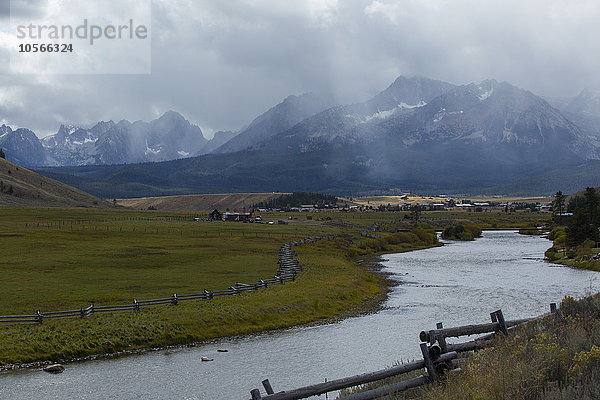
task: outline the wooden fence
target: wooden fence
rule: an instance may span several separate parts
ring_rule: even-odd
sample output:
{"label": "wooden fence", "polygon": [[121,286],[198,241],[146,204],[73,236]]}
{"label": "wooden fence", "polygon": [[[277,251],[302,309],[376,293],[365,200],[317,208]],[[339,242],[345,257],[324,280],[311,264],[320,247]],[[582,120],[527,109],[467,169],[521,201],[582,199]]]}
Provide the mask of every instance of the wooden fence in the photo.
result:
{"label": "wooden fence", "polygon": [[77,310],[42,312],[38,309],[33,315],[16,315],[0,316],[0,325],[21,324],[27,325],[43,323],[44,319],[59,318],[84,318],[98,312],[123,312],[138,311],[143,307],[163,305],[171,305],[176,306],[182,301],[196,300],[201,301],[211,300],[218,296],[237,295],[241,293],[267,287],[273,284],[282,284],[287,281],[294,281],[298,273],[302,271],[302,267],[296,257],[296,253],[291,247],[326,239],[332,239],[336,236],[324,236],[320,237],[312,237],[287,243],[280,247],[277,262],[279,266],[275,275],[268,279],[261,279],[257,282],[251,283],[236,283],[225,290],[205,291],[193,294],[181,295],[174,294],[168,298],[145,300],[133,299],[132,304],[97,306],[92,304],[86,308],[82,307]]}
{"label": "wooden fence", "polygon": [[[342,397],[341,400],[371,400],[437,381],[441,377],[448,372],[460,371],[460,364],[467,359],[457,359],[458,353],[477,350],[490,345],[493,336],[499,333],[505,335],[511,330],[518,325],[545,317],[550,314],[545,314],[539,317],[506,321],[501,310],[490,313],[492,323],[444,328],[442,323],[438,323],[435,330],[425,331],[420,332],[419,337],[421,341],[420,348],[423,359],[377,371],[339,379],[286,391],[275,393],[268,379],[261,382],[267,395],[262,395],[259,389],[251,389],[250,394],[252,400],[296,400],[366,384],[414,371],[425,369],[426,374],[421,376]],[[485,334],[467,342],[452,344],[446,342],[446,338]],[[552,303],[550,307],[551,313],[556,312],[556,304]]]}

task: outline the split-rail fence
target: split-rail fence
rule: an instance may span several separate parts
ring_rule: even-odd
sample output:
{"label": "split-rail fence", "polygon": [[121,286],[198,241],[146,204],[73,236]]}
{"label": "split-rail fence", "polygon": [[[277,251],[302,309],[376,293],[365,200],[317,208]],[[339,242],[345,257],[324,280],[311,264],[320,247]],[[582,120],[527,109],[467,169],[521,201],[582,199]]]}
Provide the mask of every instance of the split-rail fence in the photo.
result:
{"label": "split-rail fence", "polygon": [[[252,400],[296,400],[362,385],[405,374],[412,371],[425,370],[426,374],[416,377],[373,389],[355,393],[340,398],[340,400],[371,400],[437,381],[446,373],[460,371],[460,365],[465,362],[467,358],[457,358],[459,353],[474,351],[491,345],[493,336],[499,334],[508,335],[509,331],[521,324],[537,320],[551,314],[545,314],[538,317],[506,321],[501,310],[490,313],[491,323],[444,328],[442,323],[437,324],[436,329],[420,332],[419,337],[421,341],[420,348],[423,359],[399,365],[382,370],[324,382],[295,389],[277,392],[273,390],[271,383],[266,378],[262,383],[266,394],[261,394],[260,389],[251,389],[250,394]],[[447,343],[446,338],[476,335],[485,334],[470,341],[458,343]],[[556,303],[551,303],[550,308],[550,313],[556,312]]]}
{"label": "split-rail fence", "polygon": [[282,284],[287,281],[294,281],[298,273],[302,271],[302,267],[296,258],[297,254],[292,247],[325,239],[331,239],[335,236],[323,236],[319,237],[311,237],[283,244],[280,248],[277,262],[279,266],[274,276],[270,278],[251,283],[236,283],[227,289],[211,291],[206,290],[198,293],[182,295],[174,294],[170,297],[147,300],[141,300],[133,299],[132,303],[121,305],[91,305],[74,310],[41,312],[40,308],[30,315],[10,315],[0,316],[0,325],[22,324],[27,325],[42,324],[45,319],[62,318],[85,318],[95,313],[106,312],[117,312],[138,311],[143,307],[163,305],[170,305],[177,306],[179,302],[192,300],[207,301],[219,296],[237,295],[249,291],[253,291],[276,284]]}

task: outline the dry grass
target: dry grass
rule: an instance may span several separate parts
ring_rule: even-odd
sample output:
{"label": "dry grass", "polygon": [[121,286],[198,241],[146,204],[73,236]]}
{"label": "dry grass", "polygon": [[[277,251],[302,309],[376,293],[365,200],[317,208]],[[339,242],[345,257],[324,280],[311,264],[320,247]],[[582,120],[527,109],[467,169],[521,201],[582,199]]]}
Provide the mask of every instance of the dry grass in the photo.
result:
{"label": "dry grass", "polygon": [[140,210],[146,210],[150,207],[157,210],[195,210],[204,211],[216,209],[223,210],[228,209],[232,211],[237,208],[249,208],[258,203],[267,201],[286,193],[229,193],[227,194],[207,194],[154,197],[149,197],[125,199],[118,199],[118,205]]}
{"label": "dry grass", "polygon": [[77,189],[41,175],[0,158],[0,179],[3,189],[0,193],[0,206],[35,206],[76,207],[107,208],[112,206],[110,203]]}
{"label": "dry grass", "polygon": [[600,295],[595,295],[576,301],[569,297],[562,301],[559,312],[536,323],[531,323],[521,328],[506,338],[498,338],[494,347],[481,351],[473,356],[461,373],[449,377],[445,383],[422,390],[420,398],[424,400],[441,399],[482,399],[497,400],[512,399],[516,400],[555,399],[600,399],[600,327]]}

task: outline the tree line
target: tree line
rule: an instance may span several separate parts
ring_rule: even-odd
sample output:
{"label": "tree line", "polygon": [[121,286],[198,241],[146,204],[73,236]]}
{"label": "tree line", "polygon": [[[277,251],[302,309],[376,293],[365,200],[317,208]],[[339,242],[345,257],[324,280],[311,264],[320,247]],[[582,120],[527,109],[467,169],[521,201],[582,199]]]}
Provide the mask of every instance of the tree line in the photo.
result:
{"label": "tree line", "polygon": [[600,196],[595,188],[587,187],[582,195],[571,196],[567,203],[567,197],[560,191],[556,192],[552,205],[553,212],[555,221],[559,224],[565,224],[566,242],[567,245],[573,247],[580,245],[587,240],[595,242],[600,241]]}
{"label": "tree line", "polygon": [[295,192],[291,194],[284,194],[268,201],[258,203],[254,205],[254,208],[276,209],[287,210],[293,208],[297,208],[303,205],[310,205],[319,208],[333,207],[337,204],[337,200],[336,196],[324,194],[307,192]]}

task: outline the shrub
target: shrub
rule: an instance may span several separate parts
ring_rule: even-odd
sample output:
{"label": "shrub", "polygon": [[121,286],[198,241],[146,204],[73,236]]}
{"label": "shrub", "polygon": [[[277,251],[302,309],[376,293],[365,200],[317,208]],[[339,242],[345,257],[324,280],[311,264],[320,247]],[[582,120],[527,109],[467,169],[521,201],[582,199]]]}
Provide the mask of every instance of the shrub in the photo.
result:
{"label": "shrub", "polygon": [[554,247],[550,247],[552,248],[547,249],[544,254],[546,259],[550,260],[548,261],[553,261],[558,259],[560,258],[557,253]]}
{"label": "shrub", "polygon": [[405,232],[398,232],[387,237],[387,243],[395,245],[403,243],[407,243],[411,244],[416,242],[419,238],[417,236],[411,233]]}
{"label": "shrub", "polygon": [[469,241],[474,240],[475,237],[481,237],[481,229],[473,225],[466,227],[462,225],[456,225],[445,228],[441,235],[443,239],[450,240],[454,240]]}
{"label": "shrub", "polygon": [[365,245],[369,248],[370,248],[376,251],[384,251],[388,250],[386,239],[378,238],[376,239],[369,239],[365,241]]}
{"label": "shrub", "polygon": [[548,235],[548,239],[554,241],[557,237],[561,236],[565,236],[566,234],[564,227],[560,226],[553,228],[552,230]]}
{"label": "shrub", "polygon": [[414,234],[418,237],[419,241],[426,245],[430,245],[438,243],[437,234],[432,230],[419,229],[415,229],[410,232]]}
{"label": "shrub", "polygon": [[471,232],[474,237],[481,237],[482,235],[482,229],[479,227],[475,225],[465,225],[464,228],[469,231]]}

